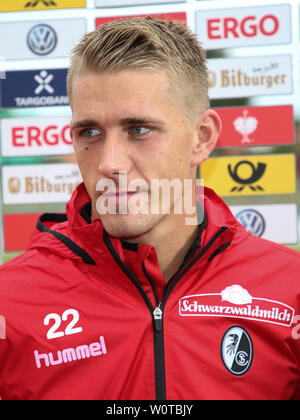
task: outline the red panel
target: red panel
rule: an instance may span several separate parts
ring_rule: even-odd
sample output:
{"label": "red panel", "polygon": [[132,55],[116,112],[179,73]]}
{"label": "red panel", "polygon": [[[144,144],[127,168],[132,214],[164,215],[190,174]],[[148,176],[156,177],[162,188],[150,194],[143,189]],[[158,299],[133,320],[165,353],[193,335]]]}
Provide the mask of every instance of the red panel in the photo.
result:
{"label": "red panel", "polygon": [[96,27],[97,27],[105,23],[107,23],[115,20],[124,19],[132,17],[142,17],[151,16],[164,19],[170,21],[174,20],[181,21],[185,22],[186,25],[186,13],[184,12],[180,12],[178,13],[166,13],[156,14],[144,15],[124,16],[120,16],[106,17],[96,18]]}
{"label": "red panel", "polygon": [[295,143],[294,130],[293,109],[292,105],[286,105],[282,106],[243,107],[225,108],[217,108],[215,109],[222,119],[223,125],[223,129],[218,142],[217,147],[229,147],[242,146],[247,147],[252,146],[275,145],[286,145]]}
{"label": "red panel", "polygon": [[40,214],[8,214],[4,216],[4,239],[5,245],[4,247],[6,252],[13,252],[22,251],[26,249],[28,245],[33,231],[35,227]]}

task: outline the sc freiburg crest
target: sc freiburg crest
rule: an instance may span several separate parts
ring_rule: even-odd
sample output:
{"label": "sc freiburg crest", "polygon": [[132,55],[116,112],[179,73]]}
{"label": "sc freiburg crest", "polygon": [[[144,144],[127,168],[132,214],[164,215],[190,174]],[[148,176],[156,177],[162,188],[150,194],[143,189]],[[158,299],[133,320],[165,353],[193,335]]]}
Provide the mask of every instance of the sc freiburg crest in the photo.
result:
{"label": "sc freiburg crest", "polygon": [[249,335],[245,329],[239,326],[233,326],[228,329],[225,333],[222,339],[221,346],[221,357],[224,364],[227,370],[234,375],[240,376],[246,374],[250,368],[252,363],[253,357],[253,346],[252,341]]}

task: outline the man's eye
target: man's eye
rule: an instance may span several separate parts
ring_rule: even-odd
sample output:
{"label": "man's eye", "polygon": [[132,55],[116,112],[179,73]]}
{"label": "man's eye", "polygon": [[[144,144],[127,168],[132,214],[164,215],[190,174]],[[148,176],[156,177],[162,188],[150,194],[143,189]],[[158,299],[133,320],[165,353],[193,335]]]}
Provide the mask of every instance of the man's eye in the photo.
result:
{"label": "man's eye", "polygon": [[85,136],[86,137],[93,137],[98,135],[101,134],[99,130],[97,129],[90,128],[88,129],[83,130],[81,134]]}
{"label": "man's eye", "polygon": [[150,128],[142,126],[133,126],[135,127],[131,127],[129,131],[131,135],[143,135],[148,133],[152,130]]}

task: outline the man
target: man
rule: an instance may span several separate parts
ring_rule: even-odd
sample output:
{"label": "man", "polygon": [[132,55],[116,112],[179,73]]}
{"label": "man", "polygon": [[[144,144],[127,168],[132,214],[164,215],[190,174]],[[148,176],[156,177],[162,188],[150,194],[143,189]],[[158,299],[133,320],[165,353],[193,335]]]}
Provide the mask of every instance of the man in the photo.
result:
{"label": "man", "polygon": [[[207,74],[205,55],[195,36],[180,24],[149,18],[133,18],[104,25],[85,36],[74,50],[68,80],[68,89],[73,115],[71,129],[75,153],[84,183],[77,188],[67,206],[67,215],[46,214],[40,218],[29,248],[24,255],[2,266],[0,277],[0,309],[6,323],[6,339],[0,342],[0,390],[3,399],[256,399],[297,399],[300,395],[300,349],[294,317],[299,311],[299,286],[300,256],[292,250],[252,236],[236,221],[225,204],[209,189],[205,189],[203,203],[196,204],[196,171],[215,146],[221,127],[218,115],[209,108]],[[170,187],[169,204],[165,206],[164,180]],[[179,206],[188,197],[193,206]]]}

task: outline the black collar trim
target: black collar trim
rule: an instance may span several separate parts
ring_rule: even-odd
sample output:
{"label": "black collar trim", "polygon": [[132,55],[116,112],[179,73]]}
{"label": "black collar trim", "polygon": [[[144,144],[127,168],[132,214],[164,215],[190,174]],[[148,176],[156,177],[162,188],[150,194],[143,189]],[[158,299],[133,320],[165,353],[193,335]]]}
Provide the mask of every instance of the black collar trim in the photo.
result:
{"label": "black collar trim", "polygon": [[37,225],[37,229],[41,232],[48,233],[52,235],[61,242],[68,248],[76,255],[80,257],[84,263],[91,265],[96,265],[95,261],[80,247],[70,239],[66,236],[60,233],[50,229],[43,223],[47,221],[60,223],[67,221],[67,216],[64,214],[54,214],[44,213],[38,220]]}
{"label": "black collar trim", "polygon": [[92,222],[91,217],[91,202],[89,202],[84,205],[83,206],[81,210],[81,215],[85,221],[89,224],[93,223]]}

